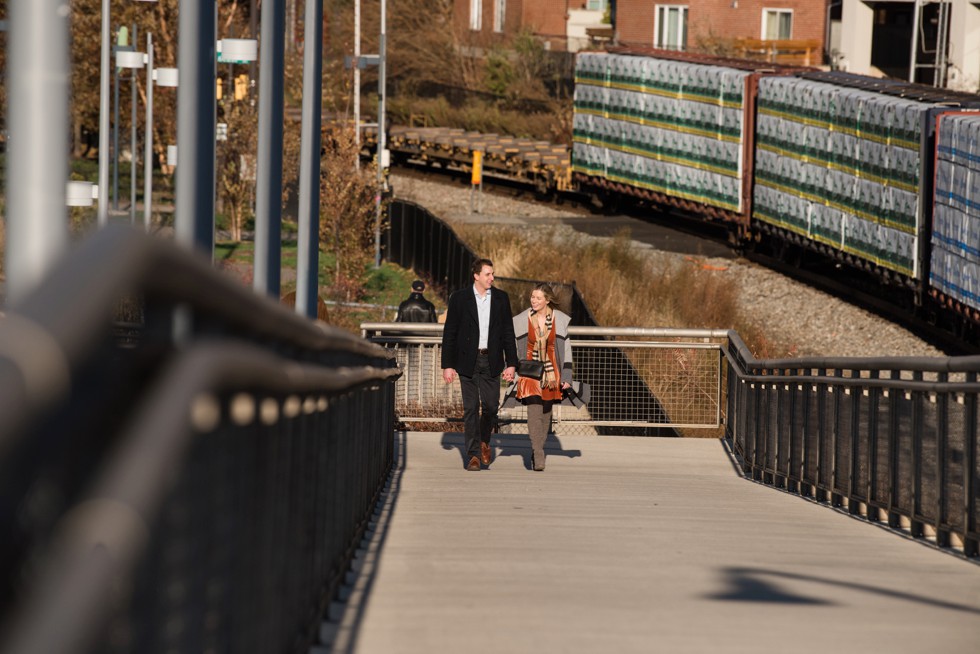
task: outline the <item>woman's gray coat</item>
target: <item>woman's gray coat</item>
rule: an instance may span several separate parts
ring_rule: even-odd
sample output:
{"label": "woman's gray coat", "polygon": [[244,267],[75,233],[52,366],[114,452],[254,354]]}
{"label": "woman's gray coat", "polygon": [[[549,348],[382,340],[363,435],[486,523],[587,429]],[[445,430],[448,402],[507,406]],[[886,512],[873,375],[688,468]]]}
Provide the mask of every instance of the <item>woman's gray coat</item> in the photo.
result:
{"label": "woman's gray coat", "polygon": [[[562,400],[562,404],[579,407],[588,402],[588,386],[577,382],[573,381],[573,367],[571,346],[568,337],[568,327],[570,323],[570,316],[556,309],[553,313],[556,334],[555,351],[561,382],[571,384],[576,395],[567,396]],[[523,360],[527,355],[528,325],[531,309],[529,308],[513,317],[513,321],[518,357]],[[510,407],[516,405],[516,379],[507,389],[502,407]],[[582,397],[583,392],[586,397]]]}

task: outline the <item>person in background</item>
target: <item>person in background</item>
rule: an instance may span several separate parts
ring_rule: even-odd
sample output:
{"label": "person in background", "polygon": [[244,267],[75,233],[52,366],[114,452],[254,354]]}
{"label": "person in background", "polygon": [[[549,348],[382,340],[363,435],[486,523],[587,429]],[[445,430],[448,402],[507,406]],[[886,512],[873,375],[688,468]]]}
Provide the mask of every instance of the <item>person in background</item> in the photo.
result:
{"label": "person in background", "polygon": [[412,282],[412,292],[409,297],[400,304],[396,316],[395,322],[434,323],[437,321],[436,311],[433,304],[422,295],[426,285],[420,280],[416,280]]}
{"label": "person in background", "polygon": [[458,374],[464,410],[465,448],[466,470],[479,471],[482,465],[489,466],[493,458],[490,443],[491,432],[496,419],[500,397],[500,376],[506,381],[513,381],[518,360],[509,297],[506,292],[492,287],[494,279],[493,264],[489,259],[477,259],[471,269],[473,283],[453,293],[449,300],[443,335],[441,361],[444,381],[448,384],[453,382]]}

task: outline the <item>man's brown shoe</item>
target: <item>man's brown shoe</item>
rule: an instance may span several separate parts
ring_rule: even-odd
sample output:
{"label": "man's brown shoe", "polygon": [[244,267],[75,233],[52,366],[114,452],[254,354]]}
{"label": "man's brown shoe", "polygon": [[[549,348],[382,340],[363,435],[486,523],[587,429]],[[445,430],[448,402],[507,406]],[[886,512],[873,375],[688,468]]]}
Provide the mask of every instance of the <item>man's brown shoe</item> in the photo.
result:
{"label": "man's brown shoe", "polygon": [[481,443],[481,460],[483,465],[489,466],[492,461],[492,449],[488,443]]}
{"label": "man's brown shoe", "polygon": [[468,465],[466,467],[466,471],[479,471],[481,468],[481,466],[479,458],[475,456],[472,456],[469,461]]}

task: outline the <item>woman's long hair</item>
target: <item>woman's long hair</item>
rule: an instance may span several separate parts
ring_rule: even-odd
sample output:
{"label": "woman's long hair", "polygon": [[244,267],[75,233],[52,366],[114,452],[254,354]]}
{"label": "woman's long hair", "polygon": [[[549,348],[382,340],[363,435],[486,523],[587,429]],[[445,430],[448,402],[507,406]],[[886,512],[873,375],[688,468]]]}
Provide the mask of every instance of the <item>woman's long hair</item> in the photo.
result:
{"label": "woman's long hair", "polygon": [[535,285],[532,291],[539,291],[544,295],[547,305],[552,311],[557,308],[557,304],[555,294],[552,288],[549,284],[541,282]]}

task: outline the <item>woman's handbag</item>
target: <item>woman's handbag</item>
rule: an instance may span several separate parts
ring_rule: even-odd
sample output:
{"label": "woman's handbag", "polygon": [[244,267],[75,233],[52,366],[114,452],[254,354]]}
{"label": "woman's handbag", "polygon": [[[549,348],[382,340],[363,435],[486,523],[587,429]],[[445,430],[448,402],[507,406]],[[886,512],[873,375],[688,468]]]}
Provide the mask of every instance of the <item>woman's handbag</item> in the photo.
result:
{"label": "woman's handbag", "polygon": [[517,372],[519,376],[534,379],[540,381],[543,375],[544,369],[544,363],[541,361],[529,359],[519,360]]}

